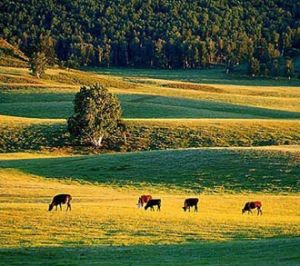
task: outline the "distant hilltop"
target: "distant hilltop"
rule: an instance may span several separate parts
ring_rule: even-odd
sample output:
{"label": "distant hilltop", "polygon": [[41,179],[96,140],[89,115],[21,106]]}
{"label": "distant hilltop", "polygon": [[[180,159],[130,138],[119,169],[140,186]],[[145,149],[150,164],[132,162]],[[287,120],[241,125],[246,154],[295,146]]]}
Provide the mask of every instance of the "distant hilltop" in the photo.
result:
{"label": "distant hilltop", "polygon": [[58,64],[70,67],[95,66],[112,67],[131,67],[177,69],[206,68],[217,65],[225,67],[227,73],[233,72],[236,68],[244,63],[248,63],[250,76],[277,76],[284,75],[289,77],[293,76],[293,63],[300,54],[300,1],[290,0],[201,0],[197,1],[175,0],[162,1],[156,0],[143,1],[139,0],[114,1],[106,0],[73,0],[55,1],[51,0],[39,1],[20,1],[2,0],[0,6],[1,11],[0,22],[0,36],[12,44],[16,44],[29,57],[38,52],[43,52],[46,56],[49,64]]}

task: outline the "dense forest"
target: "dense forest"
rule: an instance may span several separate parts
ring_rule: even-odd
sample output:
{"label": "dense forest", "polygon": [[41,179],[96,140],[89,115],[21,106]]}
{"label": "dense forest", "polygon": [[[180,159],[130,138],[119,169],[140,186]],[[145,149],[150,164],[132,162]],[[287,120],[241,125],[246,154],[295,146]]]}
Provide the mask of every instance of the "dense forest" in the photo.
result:
{"label": "dense forest", "polygon": [[1,14],[0,19],[0,36],[19,47],[26,55],[30,56],[35,52],[44,52],[47,56],[50,64],[58,63],[68,66],[120,66],[174,68],[191,68],[206,67],[216,64],[223,64],[229,72],[235,65],[247,60],[249,64],[249,70],[251,74],[277,75],[278,69],[278,58],[284,58],[292,73],[292,59],[300,54],[300,1],[290,0],[135,0],[23,0],[16,1],[9,0],[1,0],[0,5]]}

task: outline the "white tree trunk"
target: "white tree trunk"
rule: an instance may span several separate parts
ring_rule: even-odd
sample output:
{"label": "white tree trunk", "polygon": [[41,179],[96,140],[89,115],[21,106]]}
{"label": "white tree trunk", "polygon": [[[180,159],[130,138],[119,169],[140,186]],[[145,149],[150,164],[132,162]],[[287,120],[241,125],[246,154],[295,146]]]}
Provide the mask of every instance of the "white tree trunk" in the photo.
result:
{"label": "white tree trunk", "polygon": [[92,142],[92,143],[95,147],[100,148],[102,145],[103,136],[98,137],[100,138],[93,138],[91,142]]}

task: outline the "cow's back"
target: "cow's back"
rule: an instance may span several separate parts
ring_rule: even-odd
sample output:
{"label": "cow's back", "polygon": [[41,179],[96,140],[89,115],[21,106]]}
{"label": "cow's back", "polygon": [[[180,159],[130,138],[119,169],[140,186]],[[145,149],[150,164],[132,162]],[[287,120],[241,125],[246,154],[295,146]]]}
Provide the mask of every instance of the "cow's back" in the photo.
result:
{"label": "cow's back", "polygon": [[193,206],[198,204],[199,200],[198,198],[189,198],[185,200],[184,205],[187,206]]}
{"label": "cow's back", "polygon": [[57,203],[61,203],[66,204],[64,203],[69,202],[72,198],[70,194],[58,194],[60,195],[56,195],[53,199],[54,202]]}

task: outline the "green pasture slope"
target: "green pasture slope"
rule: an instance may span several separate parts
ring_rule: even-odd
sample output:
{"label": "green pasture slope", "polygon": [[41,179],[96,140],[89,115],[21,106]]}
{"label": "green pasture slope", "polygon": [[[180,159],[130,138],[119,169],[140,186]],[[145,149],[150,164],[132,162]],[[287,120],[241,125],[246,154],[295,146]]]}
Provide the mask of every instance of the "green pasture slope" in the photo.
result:
{"label": "green pasture slope", "polygon": [[[264,108],[246,106],[212,101],[187,99],[181,98],[134,94],[121,94],[117,95],[121,102],[124,118],[250,118],[273,119],[300,119],[300,112],[294,112],[275,110]],[[74,93],[65,93],[51,92],[51,90],[30,88],[25,90],[18,90],[0,91],[0,114],[5,115],[36,118],[67,118],[73,113],[73,105]]]}
{"label": "green pasture slope", "polygon": [[174,80],[207,84],[237,85],[250,86],[289,86],[300,87],[300,80],[296,77],[290,80],[284,77],[278,79],[270,78],[250,78],[247,74],[244,74],[248,72],[244,69],[248,66],[242,64],[233,74],[227,75],[225,72],[224,67],[219,67],[217,66],[210,69],[189,69],[185,70],[179,69],[172,70],[150,69],[122,68],[83,68],[86,70],[101,74],[113,75],[118,76],[122,76],[132,81],[136,78],[149,78],[170,80]]}
{"label": "green pasture slope", "polygon": [[130,265],[134,265],[138,266],[143,265],[208,265],[270,265],[286,266],[284,265],[300,265],[300,256],[299,252],[300,246],[300,238],[293,238],[289,239],[274,239],[250,241],[236,241],[221,243],[198,243],[178,245],[162,245],[140,246],[116,247],[87,247],[57,248],[53,247],[8,249],[0,249],[0,265],[86,265],[120,265],[125,266]]}
{"label": "green pasture slope", "polygon": [[157,185],[167,188],[175,188],[189,190],[199,193],[205,190],[216,191],[220,189],[232,192],[246,191],[251,192],[299,192],[300,170],[299,153],[284,153],[276,151],[265,151],[253,149],[225,149],[203,148],[205,149],[176,150],[124,153],[71,157],[17,160],[0,161],[0,168],[14,168],[32,174],[49,178],[69,178],[81,181],[96,182],[120,186],[127,185],[142,186]]}

